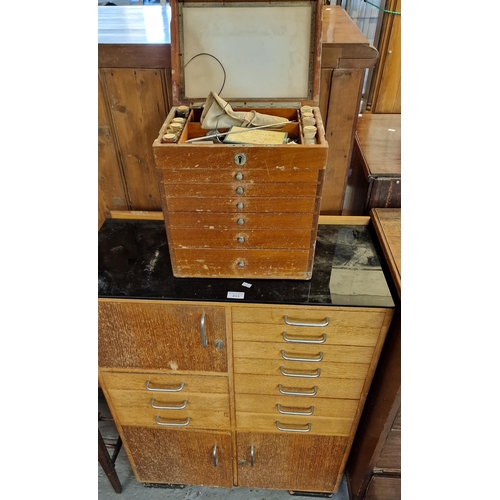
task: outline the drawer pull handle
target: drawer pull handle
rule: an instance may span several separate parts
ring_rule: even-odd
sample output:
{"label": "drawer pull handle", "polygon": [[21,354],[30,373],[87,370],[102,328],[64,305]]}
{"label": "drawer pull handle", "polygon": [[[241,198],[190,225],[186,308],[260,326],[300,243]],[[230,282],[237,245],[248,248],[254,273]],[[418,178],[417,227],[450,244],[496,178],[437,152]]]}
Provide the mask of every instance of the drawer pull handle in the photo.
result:
{"label": "drawer pull handle", "polygon": [[149,386],[150,382],[149,379],[146,383],[146,388],[148,391],[159,392],[179,392],[183,390],[184,386],[184,382],[182,382],[178,388],[153,388]]}
{"label": "drawer pull handle", "polygon": [[215,445],[213,449],[212,455],[213,463],[214,467],[217,467],[218,463],[217,454],[217,445]]}
{"label": "drawer pull handle", "polygon": [[158,416],[156,416],[156,422],[158,425],[167,426],[187,426],[190,422],[190,417],[186,417],[188,418],[183,422],[161,422],[159,419],[161,418]]}
{"label": "drawer pull handle", "polygon": [[277,409],[279,413],[289,415],[294,415],[309,416],[313,414],[314,412],[314,406],[310,406],[309,410],[303,411],[305,412],[300,412],[282,409],[281,405],[277,403]]}
{"label": "drawer pull handle", "polygon": [[306,429],[301,429],[286,427],[282,427],[279,421],[276,421],[276,426],[278,429],[279,430],[285,432],[299,432],[306,433],[310,431],[311,429],[311,423],[308,423]]}
{"label": "drawer pull handle", "polygon": [[250,466],[253,467],[254,467],[255,458],[254,457],[254,446],[251,446],[250,451]]}
{"label": "drawer pull handle", "polygon": [[287,337],[287,332],[283,330],[282,334],[285,341],[290,343],[294,343],[315,344],[322,344],[326,342],[326,334],[322,334],[322,338],[318,339],[294,339]]}
{"label": "drawer pull handle", "polygon": [[300,357],[292,357],[286,354],[285,350],[281,350],[281,355],[284,360],[288,361],[292,361],[313,362],[318,362],[322,361],[323,357],[323,353],[321,352],[315,357],[308,358]]}
{"label": "drawer pull handle", "polygon": [[166,410],[181,410],[185,408],[186,408],[187,404],[188,401],[186,400],[182,403],[180,405],[172,406],[160,406],[156,404],[155,405],[154,399],[151,399],[151,407],[155,409]]}
{"label": "drawer pull handle", "polygon": [[329,319],[327,316],[323,322],[312,323],[308,322],[300,322],[292,321],[288,320],[288,316],[286,314],[284,317],[284,321],[287,325],[291,326],[312,327],[325,327],[329,325]]}
{"label": "drawer pull handle", "polygon": [[317,378],[320,376],[321,372],[320,368],[316,369],[316,373],[309,374],[305,373],[294,373],[286,372],[284,367],[280,365],[280,370],[281,374],[288,377],[309,378]]}
{"label": "drawer pull handle", "polygon": [[280,393],[284,395],[301,396],[315,396],[317,393],[317,388],[318,387],[314,386],[311,392],[299,392],[288,390],[283,389],[282,385],[280,384],[279,383],[278,388]]}
{"label": "drawer pull handle", "polygon": [[201,330],[202,344],[203,348],[206,348],[207,347],[207,343],[205,325],[205,312],[203,312],[201,317],[200,324]]}

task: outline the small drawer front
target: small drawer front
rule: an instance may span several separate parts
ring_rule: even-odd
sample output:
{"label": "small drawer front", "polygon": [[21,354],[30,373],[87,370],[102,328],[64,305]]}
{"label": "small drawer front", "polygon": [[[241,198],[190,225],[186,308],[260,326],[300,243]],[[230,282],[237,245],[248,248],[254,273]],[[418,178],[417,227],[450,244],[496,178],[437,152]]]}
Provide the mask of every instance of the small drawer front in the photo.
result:
{"label": "small drawer front", "polygon": [[275,213],[271,214],[251,213],[240,214],[220,213],[207,214],[187,212],[174,212],[169,214],[168,219],[170,227],[175,228],[190,228],[216,230],[245,230],[282,228],[305,229],[311,230],[313,222],[313,214],[283,214]]}
{"label": "small drawer front", "polygon": [[174,197],[233,197],[237,194],[247,197],[315,197],[318,193],[318,183],[306,183],[272,184],[270,183],[262,184],[239,181],[235,182],[218,184],[213,183],[197,184],[188,183],[178,184],[163,184],[163,189],[167,198]]}
{"label": "small drawer front", "polygon": [[303,332],[313,336],[319,335],[323,332],[336,331],[340,328],[366,328],[379,330],[383,324],[386,311],[382,309],[353,309],[320,307],[316,308],[268,308],[246,307],[233,307],[232,311],[233,323],[252,323],[263,324],[269,324],[278,325],[291,335],[299,335]]}
{"label": "small drawer front", "polygon": [[196,168],[186,169],[178,168],[175,166],[159,169],[160,176],[164,183],[174,184],[189,183],[199,184],[214,183],[218,184],[239,181],[254,183],[310,183],[319,182],[320,177],[318,169],[313,169],[299,168],[287,165],[278,165],[264,169],[260,168],[254,168],[246,164],[237,168],[235,165],[224,168],[209,168],[206,164]]}
{"label": "small drawer front", "polygon": [[188,249],[175,249],[174,275],[189,277],[204,277],[217,276],[223,278],[232,278],[243,277],[250,278],[275,279],[288,277],[306,279],[310,278],[311,270],[311,265],[308,251],[294,250],[260,250],[244,249],[240,250]]}
{"label": "small drawer front", "polygon": [[98,361],[100,367],[122,368],[158,369],[174,371],[202,371],[227,372],[225,321],[225,312],[224,307],[176,305],[160,301],[155,301],[100,299],[98,307]]}
{"label": "small drawer front", "polygon": [[269,432],[300,433],[318,435],[318,434],[329,435],[348,436],[352,426],[352,418],[332,418],[283,415],[278,413],[274,414],[242,413],[237,412],[236,417],[237,427],[239,431],[257,432]]}
{"label": "small drawer front", "polygon": [[282,247],[289,249],[301,249],[308,250],[311,246],[311,242],[312,234],[310,229],[292,229],[288,230],[256,229],[229,230],[211,229],[175,228],[171,228],[170,233],[174,242],[173,248],[196,248],[241,249],[249,248],[258,249],[270,249]]}
{"label": "small drawer front", "polygon": [[350,399],[357,400],[360,398],[362,389],[364,384],[364,380],[358,379],[336,378],[307,378],[279,376],[268,376],[248,374],[235,374],[234,379],[236,395],[243,394],[259,394],[276,396],[285,395],[293,395],[298,398],[307,397]]}
{"label": "small drawer front", "polygon": [[255,213],[309,213],[314,212],[319,203],[319,198],[313,196],[307,197],[288,197],[284,198],[270,197],[255,197],[235,196],[236,193],[228,191],[225,196],[217,197],[196,197],[192,196],[178,197],[171,197],[167,198],[166,202],[169,212],[238,213],[238,214]]}
{"label": "small drawer front", "polygon": [[[263,362],[268,361],[273,362],[275,367],[284,364],[296,364],[307,363],[311,366],[329,364],[335,363],[344,365],[349,363],[356,364],[370,364],[372,357],[375,348],[362,346],[326,345],[288,344],[284,342],[280,343],[262,342],[248,342],[238,340],[233,343],[233,354],[235,358],[235,362],[244,359],[247,361],[258,360]],[[311,361],[301,361],[303,360],[313,360]]]}
{"label": "small drawer front", "polygon": [[278,396],[272,396],[248,394],[238,394],[236,401],[236,411],[242,413],[265,413],[275,415],[283,415],[287,416],[295,414],[300,414],[294,416],[313,417],[329,417],[354,419],[358,405],[357,400],[339,399],[332,399],[316,397],[309,397],[305,396],[301,397],[280,395]]}

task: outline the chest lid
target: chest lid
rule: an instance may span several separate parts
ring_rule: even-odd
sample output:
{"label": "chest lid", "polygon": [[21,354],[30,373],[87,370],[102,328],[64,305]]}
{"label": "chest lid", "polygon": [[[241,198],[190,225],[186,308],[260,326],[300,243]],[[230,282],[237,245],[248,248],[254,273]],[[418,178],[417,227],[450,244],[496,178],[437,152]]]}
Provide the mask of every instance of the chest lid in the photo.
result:
{"label": "chest lid", "polygon": [[211,90],[227,101],[241,106],[262,107],[282,106],[286,104],[318,106],[321,62],[321,36],[322,0],[250,1],[211,1],[171,0],[171,30],[172,90],[174,105],[190,105],[204,102]]}

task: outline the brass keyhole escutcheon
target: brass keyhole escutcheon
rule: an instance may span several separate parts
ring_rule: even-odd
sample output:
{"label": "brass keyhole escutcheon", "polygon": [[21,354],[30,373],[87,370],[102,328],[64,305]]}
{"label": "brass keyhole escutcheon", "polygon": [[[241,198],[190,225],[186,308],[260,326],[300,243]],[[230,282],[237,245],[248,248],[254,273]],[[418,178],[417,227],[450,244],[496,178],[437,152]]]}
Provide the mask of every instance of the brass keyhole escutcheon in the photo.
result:
{"label": "brass keyhole escutcheon", "polygon": [[240,166],[245,164],[246,162],[246,155],[242,153],[238,153],[234,156],[234,160],[235,164]]}

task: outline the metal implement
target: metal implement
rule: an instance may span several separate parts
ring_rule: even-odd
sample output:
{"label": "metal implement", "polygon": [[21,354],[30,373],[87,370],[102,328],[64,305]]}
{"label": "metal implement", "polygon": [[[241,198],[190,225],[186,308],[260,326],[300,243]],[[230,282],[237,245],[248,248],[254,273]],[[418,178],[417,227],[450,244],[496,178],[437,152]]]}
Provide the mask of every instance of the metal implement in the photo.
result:
{"label": "metal implement", "polygon": [[301,396],[315,396],[317,393],[317,388],[315,385],[312,390],[313,391],[307,392],[300,392],[289,390],[284,390],[281,384],[279,384],[278,387],[279,392],[284,395]]}
{"label": "metal implement", "polygon": [[159,392],[181,392],[184,387],[184,382],[182,382],[178,388],[153,388],[149,386],[150,382],[149,379],[146,383],[146,388],[148,391]]}
{"label": "metal implement", "polygon": [[313,362],[318,362],[322,361],[323,357],[323,353],[321,352],[315,357],[308,358],[306,357],[294,357],[287,355],[285,351],[281,349],[281,355],[284,360],[288,361],[292,361]]}
{"label": "metal implement", "polygon": [[158,425],[167,426],[187,426],[190,422],[190,417],[186,417],[188,418],[183,422],[161,422],[159,419],[161,418],[158,416],[156,416],[155,420]]}
{"label": "metal implement", "polygon": [[284,321],[287,325],[292,326],[313,327],[325,327],[329,325],[329,319],[327,316],[323,322],[314,323],[308,322],[297,322],[288,320],[288,316],[286,314],[284,317]]}
{"label": "metal implement", "polygon": [[215,445],[213,449],[212,455],[213,461],[214,468],[215,466],[216,468],[218,464],[217,453],[217,445]]}
{"label": "metal implement", "polygon": [[254,467],[255,458],[254,457],[254,446],[251,446],[250,451],[250,463],[251,467]]}
{"label": "metal implement", "polygon": [[184,402],[179,405],[171,406],[160,406],[156,404],[155,403],[154,399],[151,399],[151,407],[155,409],[168,410],[181,410],[185,408],[186,408],[188,401],[184,399]]}
{"label": "metal implement", "polygon": [[281,425],[279,421],[276,421],[276,426],[280,431],[287,432],[297,432],[306,433],[310,431],[311,429],[311,423],[308,423],[306,429],[301,429],[286,427],[282,427],[282,423]]}
{"label": "metal implement", "polygon": [[284,410],[279,403],[278,405],[277,403],[277,411],[282,414],[291,415],[295,415],[308,416],[313,414],[314,412],[314,406],[309,406],[311,407],[307,410],[303,412],[299,412],[290,410]]}
{"label": "metal implement", "polygon": [[326,334],[322,334],[322,338],[318,339],[293,339],[288,337],[286,331],[281,332],[285,341],[290,343],[294,343],[315,344],[322,344],[326,342]]}
{"label": "metal implement", "polygon": [[201,317],[200,324],[201,330],[202,344],[203,348],[206,348],[208,344],[207,343],[205,327],[205,312],[203,312]]}
{"label": "metal implement", "polygon": [[288,377],[309,378],[317,378],[321,375],[321,371],[319,367],[314,374],[307,374],[299,373],[301,374],[286,372],[284,367],[280,365],[280,370],[281,374]]}

